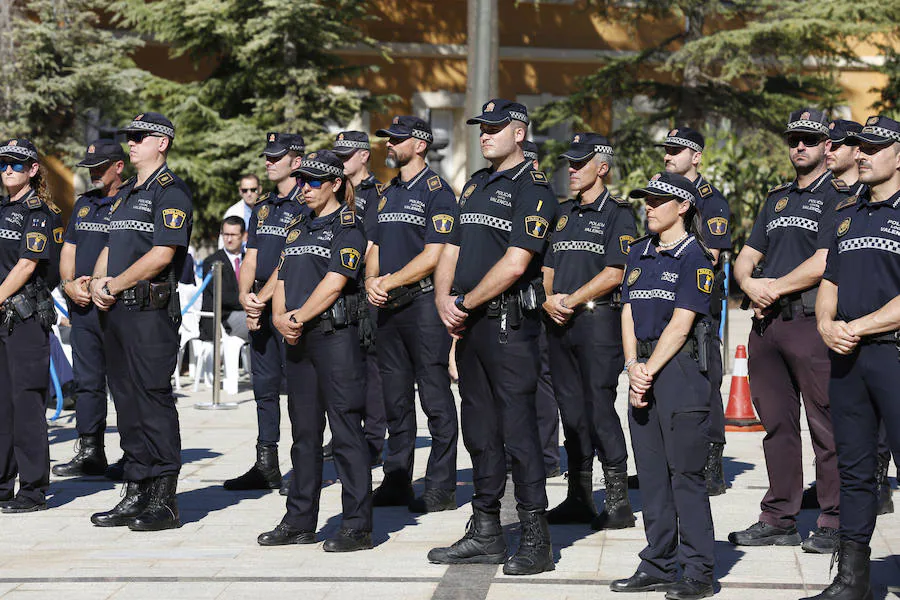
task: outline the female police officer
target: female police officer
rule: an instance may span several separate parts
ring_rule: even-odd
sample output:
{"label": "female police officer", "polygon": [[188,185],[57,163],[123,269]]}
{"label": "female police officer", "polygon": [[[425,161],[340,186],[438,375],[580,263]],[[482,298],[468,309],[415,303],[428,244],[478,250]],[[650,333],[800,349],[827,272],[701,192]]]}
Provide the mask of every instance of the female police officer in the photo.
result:
{"label": "female police officer", "polygon": [[273,323],[288,343],[286,361],[289,407],[293,436],[291,457],[295,475],[289,489],[286,514],[275,530],[261,534],[257,541],[264,546],[315,543],[323,460],[321,451],[326,411],[333,435],[333,455],[342,483],[343,522],[338,534],[324,543],[324,551],[344,552],[371,548],[372,507],[370,457],[362,423],[365,413],[365,370],[357,326],[359,280],[366,241],[354,212],[353,187],[344,177],[342,160],[328,150],[308,154],[292,174],[297,177],[308,207],[314,212],[308,216],[299,215],[289,226],[273,304]]}
{"label": "female police officer", "polygon": [[[633,577],[611,583],[612,591],[628,592],[667,590],[666,598],[680,600],[712,596],[714,534],[704,475],[709,429],[709,383],[705,370],[707,339],[703,334],[714,276],[709,252],[702,243],[696,223],[696,189],[690,181],[678,174],[662,173],[651,178],[646,187],[632,191],[630,197],[645,197],[650,235],[631,245],[623,290],[622,334],[626,368],[629,376],[630,426],[632,445],[643,492],[643,511],[648,545],[640,554],[642,561]],[[683,569],[683,580],[675,582],[679,562]]]}
{"label": "female police officer", "polygon": [[[45,497],[49,484],[49,447],[45,414],[45,396],[49,383],[49,349],[48,330],[56,319],[48,287],[58,284],[58,262],[63,230],[58,218],[58,209],[47,204],[47,191],[36,149],[29,140],[13,139],[0,146],[0,177],[9,194],[0,201],[0,300],[3,306],[0,327],[0,502],[2,513],[23,513],[47,509]],[[14,496],[13,491],[17,474],[19,479],[19,492]]]}

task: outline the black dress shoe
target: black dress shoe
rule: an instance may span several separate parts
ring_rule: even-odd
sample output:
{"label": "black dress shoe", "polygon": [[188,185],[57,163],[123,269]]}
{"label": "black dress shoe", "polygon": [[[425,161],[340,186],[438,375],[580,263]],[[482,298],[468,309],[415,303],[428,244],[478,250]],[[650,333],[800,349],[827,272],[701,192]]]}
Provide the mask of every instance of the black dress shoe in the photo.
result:
{"label": "black dress shoe", "polygon": [[801,539],[796,527],[792,526],[788,528],[779,528],[760,521],[751,526],[745,530],[730,533],[728,537],[729,542],[735,545],[756,546],[766,546],[770,545],[781,546],[795,546],[800,545]]}
{"label": "black dress shoe", "polygon": [[284,523],[281,523],[273,530],[259,535],[257,540],[259,545],[264,546],[276,546],[296,544],[312,544],[316,543],[315,532],[306,530],[295,529]]}
{"label": "black dress shoe", "polygon": [[715,595],[712,583],[706,583],[686,577],[680,581],[672,585],[668,590],[665,596],[666,600],[697,600]]}
{"label": "black dress shoe", "polygon": [[40,502],[22,497],[15,497],[14,499],[4,502],[0,511],[5,514],[12,514],[36,512],[45,510],[48,508],[46,502]]}
{"label": "black dress shoe", "polygon": [[371,532],[351,529],[346,529],[342,528],[335,536],[325,541],[323,545],[323,550],[327,552],[351,552],[360,550],[371,549],[373,545],[371,537]]}
{"label": "black dress shoe", "polygon": [[630,578],[613,581],[610,585],[610,589],[614,592],[627,592],[634,593],[652,591],[664,591],[669,589],[676,582],[652,576],[643,571],[636,571]]}

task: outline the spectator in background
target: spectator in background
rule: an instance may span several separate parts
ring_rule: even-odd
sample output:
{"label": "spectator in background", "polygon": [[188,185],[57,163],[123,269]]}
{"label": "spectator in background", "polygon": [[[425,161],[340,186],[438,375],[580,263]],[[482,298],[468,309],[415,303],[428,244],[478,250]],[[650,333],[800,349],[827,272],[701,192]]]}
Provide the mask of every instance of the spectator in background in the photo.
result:
{"label": "spectator in background", "polygon": [[[259,197],[260,189],[260,181],[257,175],[249,173],[242,176],[239,181],[239,192],[241,199],[226,210],[223,218],[227,218],[233,216],[238,216],[243,220],[245,229],[248,229],[252,210]],[[218,241],[218,248],[223,248],[225,243],[221,235]]]}
{"label": "spectator in background", "polygon": [[[224,246],[205,260],[203,264],[203,278],[210,272],[215,261],[224,263],[222,270],[222,324],[228,334],[249,341],[249,335],[246,323],[246,315],[239,301],[238,276],[243,258],[243,246],[247,238],[245,222],[239,215],[225,216],[222,224],[220,236],[224,241]],[[203,290],[202,311],[211,313],[214,309],[214,289],[212,282]],[[200,322],[201,339],[210,340],[214,337],[212,317],[203,317]]]}

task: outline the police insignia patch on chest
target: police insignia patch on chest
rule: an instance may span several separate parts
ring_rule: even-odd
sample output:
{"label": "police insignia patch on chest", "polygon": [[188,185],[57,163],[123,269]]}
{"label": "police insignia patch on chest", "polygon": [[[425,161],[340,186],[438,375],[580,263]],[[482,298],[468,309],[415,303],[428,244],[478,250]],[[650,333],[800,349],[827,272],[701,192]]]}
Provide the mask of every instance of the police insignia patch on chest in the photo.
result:
{"label": "police insignia patch on chest", "polygon": [[453,227],[454,219],[451,215],[443,214],[439,214],[432,217],[433,224],[435,229],[438,233],[447,234],[451,232]]}
{"label": "police insignia patch on chest", "polygon": [[62,243],[64,230],[61,226],[57,228],[54,228],[52,232],[53,236],[54,242],[58,244]]}
{"label": "police insignia patch on chest", "polygon": [[633,236],[628,235],[624,235],[619,237],[620,249],[622,253],[627,255],[630,250],[630,245],[636,240]]}
{"label": "police insignia patch on chest", "polygon": [[546,235],[549,225],[547,220],[539,216],[532,215],[525,217],[525,228],[528,235],[542,240]]}
{"label": "police insignia patch on chest", "polygon": [[353,248],[343,248],[340,252],[341,263],[346,269],[355,270],[359,264],[360,252]]}
{"label": "police insignia patch on chest", "polygon": [[170,229],[181,229],[183,226],[186,219],[186,213],[178,209],[173,209],[171,208],[162,210],[164,225]]}
{"label": "police insignia patch on chest", "polygon": [[697,281],[697,286],[700,291],[707,294],[710,294],[713,286],[714,274],[711,268],[701,268],[696,271]]}
{"label": "police insignia patch on chest", "polygon": [[258,212],[257,216],[259,224],[261,224],[265,221],[268,216],[270,211],[269,206],[262,206]]}
{"label": "police insignia patch on chest", "polygon": [[627,285],[631,286],[637,281],[641,273],[641,268],[634,268],[629,274],[627,280]]}
{"label": "police insignia patch on chest", "polygon": [[558,221],[556,227],[556,231],[562,231],[565,227],[568,221],[568,217],[567,215],[563,215]]}
{"label": "police insignia patch on chest", "polygon": [[715,217],[707,220],[708,229],[712,235],[720,236],[725,234],[727,230],[728,222],[724,217]]}
{"label": "police insignia patch on chest", "polygon": [[300,234],[300,230],[292,230],[288,235],[286,242],[287,243],[289,244],[293,242],[298,238]]}
{"label": "police insignia patch on chest", "polygon": [[851,218],[845,218],[840,224],[837,229],[837,235],[842,236],[848,232],[851,222]]}
{"label": "police insignia patch on chest", "polygon": [[784,197],[777,201],[774,208],[775,212],[780,212],[787,206],[788,202],[788,197]]}
{"label": "police insignia patch on chest", "polygon": [[36,253],[41,253],[46,245],[47,237],[41,233],[31,232],[26,235],[26,246],[29,251]]}
{"label": "police insignia patch on chest", "polygon": [[427,183],[429,191],[435,191],[442,188],[442,184],[439,176],[435,175],[427,180]]}
{"label": "police insignia patch on chest", "polygon": [[387,200],[387,198],[385,197],[381,197],[378,204],[377,208],[378,212],[381,212],[386,204]]}
{"label": "police insignia patch on chest", "polygon": [[77,214],[78,217],[82,217],[86,216],[89,212],[89,208],[85,206],[80,209]]}

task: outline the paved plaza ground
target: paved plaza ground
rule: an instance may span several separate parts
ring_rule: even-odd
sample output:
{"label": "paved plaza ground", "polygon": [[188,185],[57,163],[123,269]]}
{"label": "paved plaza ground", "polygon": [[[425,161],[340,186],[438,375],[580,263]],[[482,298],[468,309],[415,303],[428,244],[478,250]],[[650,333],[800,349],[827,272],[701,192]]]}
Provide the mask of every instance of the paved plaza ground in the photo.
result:
{"label": "paved plaza ground", "polygon": [[[179,501],[183,526],[178,530],[155,533],[135,533],[126,528],[100,529],[89,523],[90,513],[110,508],[119,501],[120,485],[98,478],[52,479],[49,511],[25,515],[0,515],[0,599],[49,598],[79,599],[266,598],[332,599],[539,600],[623,598],[607,589],[610,581],[633,574],[643,544],[640,491],[631,493],[639,523],[635,529],[595,533],[583,526],[552,526],[556,571],[531,577],[505,577],[499,566],[443,566],[429,564],[425,557],[431,547],[450,544],[462,535],[471,510],[471,462],[460,441],[457,511],[417,516],[400,507],[375,509],[374,550],[349,554],[326,554],[319,545],[261,548],[255,537],[280,522],[285,501],[276,491],[243,493],[224,491],[222,481],[244,472],[254,458],[255,408],[247,380],[242,382],[240,395],[222,398],[239,402],[236,411],[195,411],[194,404],[210,401],[209,390],[179,395],[184,463],[179,482]],[[716,576],[721,586],[717,598],[796,599],[815,593],[829,583],[829,556],[804,554],[799,547],[735,548],[726,541],[727,533],[754,523],[767,482],[761,444],[763,433],[730,433],[724,458],[730,488],[725,495],[711,499],[716,533]],[[900,512],[880,517],[872,543],[874,598],[900,598]],[[327,461],[319,524],[321,540],[339,527],[340,491],[332,463]],[[53,463],[70,458],[75,434],[73,413],[65,413],[49,430]],[[514,548],[519,536],[510,487],[502,511],[508,538]],[[424,475],[429,439],[420,410],[416,478]],[[552,507],[565,497],[565,477],[555,477],[546,485]],[[281,456],[282,470],[288,470],[289,422],[283,409]],[[730,347],[746,341],[745,314],[737,313]],[[815,525],[815,511],[803,511],[798,524],[804,537]],[[813,479],[812,450],[804,429],[806,481]],[[119,458],[113,413],[108,441],[111,459]],[[625,415],[625,380],[620,381],[619,413]],[[663,598],[661,593],[631,594],[635,598]],[[383,477],[381,468],[372,470],[375,486]],[[597,467],[596,502],[602,503]],[[726,377],[724,392],[726,399],[730,377]]]}

